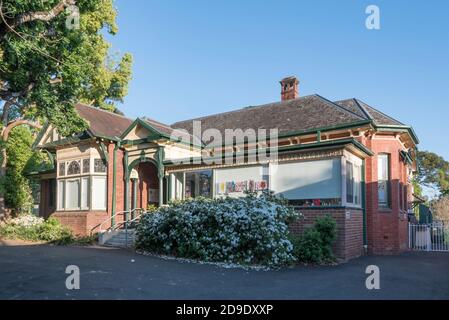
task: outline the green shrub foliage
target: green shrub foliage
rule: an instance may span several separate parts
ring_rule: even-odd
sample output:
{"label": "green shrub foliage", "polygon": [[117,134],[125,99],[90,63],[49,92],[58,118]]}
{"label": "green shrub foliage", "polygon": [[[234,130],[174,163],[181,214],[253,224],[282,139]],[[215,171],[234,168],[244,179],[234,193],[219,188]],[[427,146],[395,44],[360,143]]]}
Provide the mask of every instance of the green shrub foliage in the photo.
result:
{"label": "green shrub foliage", "polygon": [[16,218],[7,221],[0,224],[0,238],[25,240],[30,241],[40,241],[47,242],[59,245],[67,245],[71,244],[86,245],[93,243],[95,240],[95,236],[89,237],[76,238],[68,228],[60,224],[58,220],[51,218],[47,220],[31,215],[21,215]]}
{"label": "green shrub foliage", "polygon": [[0,182],[0,186],[5,193],[5,201],[7,207],[15,209],[16,212],[30,212],[33,203],[32,190],[39,187],[38,182],[28,179],[27,174],[31,172],[43,169],[47,169],[51,167],[48,158],[45,154],[33,151],[31,147],[34,140],[32,129],[25,126],[20,126],[13,129],[6,144],[6,148],[8,156],[7,161],[7,167],[6,176]]}
{"label": "green shrub foliage", "polygon": [[335,259],[332,252],[332,245],[337,236],[337,226],[336,222],[332,217],[327,215],[327,216],[317,218],[313,226],[305,230],[302,235],[291,235],[290,237],[294,247],[294,255],[300,262],[318,264],[329,262]]}
{"label": "green shrub foliage", "polygon": [[210,262],[236,263],[246,265],[263,265],[273,267],[277,267],[290,264],[295,260],[292,254],[293,247],[288,238],[288,223],[297,217],[296,212],[283,201],[269,193],[265,193],[258,195],[249,193],[245,198],[223,198],[213,199],[199,198],[173,203],[168,207],[161,208],[154,212],[143,216],[137,229],[136,238],[136,248],[153,253],[170,255]]}

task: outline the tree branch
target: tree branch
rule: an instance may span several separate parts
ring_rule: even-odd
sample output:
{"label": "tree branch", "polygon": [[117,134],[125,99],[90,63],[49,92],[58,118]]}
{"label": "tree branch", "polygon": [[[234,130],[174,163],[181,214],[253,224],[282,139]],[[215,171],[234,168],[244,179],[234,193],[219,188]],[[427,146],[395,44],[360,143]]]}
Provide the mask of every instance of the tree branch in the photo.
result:
{"label": "tree branch", "polygon": [[[64,11],[68,6],[75,5],[77,0],[62,0],[49,11],[29,12],[21,14],[13,18],[5,19],[3,21],[3,25],[0,25],[0,41],[4,38],[9,31],[14,31],[14,29],[26,23],[34,21],[42,21],[47,22],[52,20]],[[3,11],[3,4],[4,3],[0,2],[0,10]]]}
{"label": "tree branch", "polygon": [[24,119],[17,119],[19,120],[14,120],[8,123],[8,124],[4,130],[3,129],[2,135],[3,141],[7,141],[9,137],[11,130],[18,126],[23,125],[27,125],[34,128],[41,129],[42,127],[39,123]]}

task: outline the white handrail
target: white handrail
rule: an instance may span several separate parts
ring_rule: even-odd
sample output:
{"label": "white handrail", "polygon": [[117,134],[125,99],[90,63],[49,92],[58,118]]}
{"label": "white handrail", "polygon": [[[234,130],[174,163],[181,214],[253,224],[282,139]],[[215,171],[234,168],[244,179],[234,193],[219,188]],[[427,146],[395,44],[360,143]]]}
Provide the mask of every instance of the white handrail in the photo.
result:
{"label": "white handrail", "polygon": [[124,221],[125,229],[125,247],[128,248],[128,224],[133,222],[140,218],[142,216],[148,212],[143,211],[137,216],[130,220],[126,221]]}
{"label": "white handrail", "polygon": [[[141,210],[143,211],[145,209],[141,208],[135,208],[131,210],[121,211],[116,213],[96,226],[91,230],[91,232],[98,227],[100,233],[101,232],[103,231],[102,227],[105,223],[109,222],[114,218],[120,215],[122,215],[126,213],[132,214],[134,211]],[[117,226],[112,226],[105,230],[105,231],[112,228],[114,228]]]}

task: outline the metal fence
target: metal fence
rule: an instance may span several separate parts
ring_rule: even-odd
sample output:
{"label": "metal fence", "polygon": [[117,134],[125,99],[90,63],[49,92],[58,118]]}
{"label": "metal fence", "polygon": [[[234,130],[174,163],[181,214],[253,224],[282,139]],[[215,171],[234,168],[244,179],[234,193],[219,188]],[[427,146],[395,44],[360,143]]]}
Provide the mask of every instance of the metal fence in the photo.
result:
{"label": "metal fence", "polygon": [[445,224],[441,222],[435,222],[431,224],[409,224],[409,248],[413,250],[422,251],[444,251],[449,252],[449,224],[447,223]]}

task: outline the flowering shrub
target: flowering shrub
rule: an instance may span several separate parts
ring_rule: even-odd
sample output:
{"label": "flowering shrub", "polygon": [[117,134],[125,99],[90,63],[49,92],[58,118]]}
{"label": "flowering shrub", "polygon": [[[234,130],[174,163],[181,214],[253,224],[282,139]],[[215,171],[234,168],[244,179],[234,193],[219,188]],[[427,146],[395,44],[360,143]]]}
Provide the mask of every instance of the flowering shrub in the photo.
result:
{"label": "flowering shrub", "polygon": [[26,227],[28,228],[36,226],[41,224],[44,223],[44,219],[33,215],[19,215],[21,216],[9,220],[8,224],[19,227]]}
{"label": "flowering shrub", "polygon": [[168,207],[164,207],[153,213],[144,215],[136,230],[136,249],[162,254],[211,262],[236,263],[246,265],[261,265],[276,267],[290,264],[296,260],[292,254],[293,247],[288,238],[288,223],[297,217],[295,211],[282,200],[269,193],[258,195],[249,192],[245,198],[225,198],[213,199],[199,198],[173,203]]}
{"label": "flowering shrub", "polygon": [[58,220],[51,218],[47,220],[31,215],[23,215],[16,218],[12,219],[0,224],[0,237],[11,239],[18,239],[32,241],[46,241],[58,244],[66,244],[73,243],[74,238],[70,230],[60,224]]}

